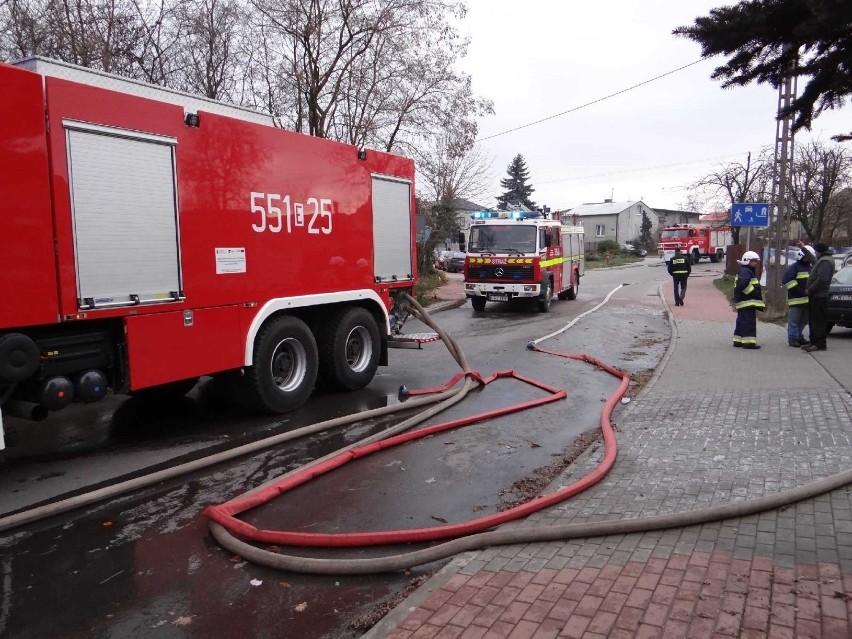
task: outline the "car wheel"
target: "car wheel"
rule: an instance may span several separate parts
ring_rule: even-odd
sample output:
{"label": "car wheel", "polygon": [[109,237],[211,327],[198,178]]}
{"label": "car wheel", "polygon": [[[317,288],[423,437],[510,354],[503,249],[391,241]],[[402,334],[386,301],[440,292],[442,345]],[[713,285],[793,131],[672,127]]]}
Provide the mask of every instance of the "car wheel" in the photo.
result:
{"label": "car wheel", "polygon": [[552,296],[552,285],[550,279],[548,278],[543,285],[543,291],[539,300],[538,301],[538,311],[544,313],[549,312],[551,306]]}
{"label": "car wheel", "polygon": [[331,316],[318,331],[319,355],[319,377],[324,387],[342,390],[355,390],[365,387],[373,378],[378,367],[380,352],[380,337],[378,327],[374,318],[366,309],[358,307],[345,309]]}
{"label": "car wheel", "polygon": [[475,296],[471,298],[471,302],[473,309],[477,312],[481,312],[485,310],[487,298],[483,296]]}
{"label": "car wheel", "polygon": [[314,336],[306,324],[297,317],[281,316],[269,322],[261,331],[255,341],[253,365],[246,368],[242,381],[245,388],[244,401],[254,410],[271,414],[281,413],[296,409],[307,401],[315,385],[318,371],[318,352]]}

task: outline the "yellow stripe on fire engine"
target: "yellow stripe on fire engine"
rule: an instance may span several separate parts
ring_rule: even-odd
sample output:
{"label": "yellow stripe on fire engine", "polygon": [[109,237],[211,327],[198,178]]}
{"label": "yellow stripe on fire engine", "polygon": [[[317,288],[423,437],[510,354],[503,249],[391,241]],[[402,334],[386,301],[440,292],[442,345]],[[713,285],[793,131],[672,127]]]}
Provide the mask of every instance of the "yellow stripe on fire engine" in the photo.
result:
{"label": "yellow stripe on fire engine", "polygon": [[[534,258],[509,258],[503,261],[504,258],[500,258],[499,264],[514,264],[512,265],[532,264]],[[496,262],[492,258],[484,257],[472,257],[468,260],[470,264],[491,264]]]}
{"label": "yellow stripe on fire engine", "polygon": [[566,257],[558,257],[548,260],[542,260],[539,265],[544,268],[557,265],[562,263],[566,261]]}

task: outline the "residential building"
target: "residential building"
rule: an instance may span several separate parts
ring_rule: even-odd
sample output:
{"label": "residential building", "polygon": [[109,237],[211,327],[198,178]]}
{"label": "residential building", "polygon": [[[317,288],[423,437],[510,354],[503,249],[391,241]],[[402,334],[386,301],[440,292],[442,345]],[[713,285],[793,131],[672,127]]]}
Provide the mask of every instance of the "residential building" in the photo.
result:
{"label": "residential building", "polygon": [[609,198],[603,202],[583,204],[563,213],[562,218],[565,223],[572,224],[576,223],[584,227],[586,246],[590,249],[605,240],[613,240],[618,243],[628,243],[640,237],[644,212],[652,223],[651,234],[655,235],[660,225],[660,216],[643,201],[612,202]]}

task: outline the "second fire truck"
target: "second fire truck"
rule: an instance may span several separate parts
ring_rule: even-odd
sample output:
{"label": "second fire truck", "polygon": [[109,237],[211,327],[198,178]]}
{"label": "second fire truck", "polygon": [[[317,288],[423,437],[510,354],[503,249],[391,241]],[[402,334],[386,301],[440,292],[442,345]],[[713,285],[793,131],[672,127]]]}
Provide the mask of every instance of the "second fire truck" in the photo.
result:
{"label": "second fire truck", "polygon": [[727,248],[732,243],[731,236],[731,229],[727,226],[716,227],[707,225],[694,225],[683,224],[665,227],[662,231],[658,247],[658,255],[666,259],[678,248],[691,257],[692,263],[696,263],[703,257],[708,257],[713,264],[723,259]]}
{"label": "second fire truck", "polygon": [[473,212],[464,272],[465,280],[465,294],[470,300],[475,311],[484,311],[487,301],[504,302],[521,299],[536,300],[540,312],[548,312],[554,295],[563,300],[575,299],[578,293],[580,277],[584,274],[584,232],[581,226],[563,226],[559,220],[548,219],[540,212],[519,211]]}

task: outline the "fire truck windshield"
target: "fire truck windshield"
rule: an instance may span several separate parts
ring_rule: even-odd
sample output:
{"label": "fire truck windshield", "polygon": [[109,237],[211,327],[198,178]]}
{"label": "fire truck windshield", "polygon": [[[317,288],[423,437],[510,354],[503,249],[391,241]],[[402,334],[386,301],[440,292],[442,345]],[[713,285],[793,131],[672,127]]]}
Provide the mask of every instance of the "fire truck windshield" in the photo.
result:
{"label": "fire truck windshield", "polygon": [[689,229],[665,229],[661,235],[661,239],[684,238],[689,236]]}
{"label": "fire truck windshield", "polygon": [[537,227],[530,225],[508,224],[504,225],[494,225],[472,226],[468,246],[468,253],[530,253],[536,251],[536,243]]}

